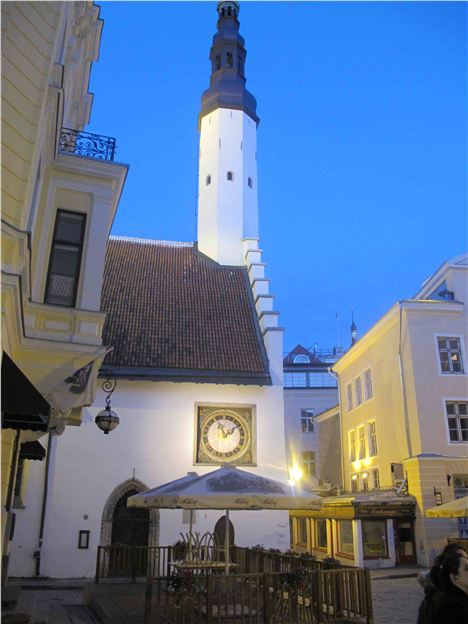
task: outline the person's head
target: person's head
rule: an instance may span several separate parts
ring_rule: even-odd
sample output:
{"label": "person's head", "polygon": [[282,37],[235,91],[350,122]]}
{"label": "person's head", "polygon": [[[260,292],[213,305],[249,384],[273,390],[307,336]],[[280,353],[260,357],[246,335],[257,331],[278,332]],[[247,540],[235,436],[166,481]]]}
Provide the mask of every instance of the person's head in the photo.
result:
{"label": "person's head", "polygon": [[447,545],[441,553],[436,559],[430,573],[431,579],[436,588],[443,592],[453,585],[464,591],[468,594],[468,556],[465,550],[455,543],[452,543]]}

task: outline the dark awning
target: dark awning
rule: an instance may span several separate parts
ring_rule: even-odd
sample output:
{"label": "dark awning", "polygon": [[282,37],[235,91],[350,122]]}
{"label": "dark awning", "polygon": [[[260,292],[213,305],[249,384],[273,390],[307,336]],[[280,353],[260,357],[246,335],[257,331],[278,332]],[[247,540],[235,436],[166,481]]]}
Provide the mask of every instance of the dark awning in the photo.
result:
{"label": "dark awning", "polygon": [[6,353],[3,353],[1,370],[2,392],[1,402],[2,418],[2,427],[16,429],[40,431],[47,431],[50,412],[50,405]]}
{"label": "dark awning", "polygon": [[21,444],[20,450],[19,459],[36,460],[42,460],[46,457],[46,452],[44,448],[39,441],[29,441]]}

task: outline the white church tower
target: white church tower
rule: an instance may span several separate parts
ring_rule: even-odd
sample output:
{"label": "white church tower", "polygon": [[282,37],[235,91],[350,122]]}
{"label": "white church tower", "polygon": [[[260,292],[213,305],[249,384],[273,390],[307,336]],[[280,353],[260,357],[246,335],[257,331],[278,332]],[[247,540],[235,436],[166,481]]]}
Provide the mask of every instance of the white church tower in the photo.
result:
{"label": "white church tower", "polygon": [[221,264],[228,265],[247,265],[246,253],[249,248],[257,247],[258,235],[257,165],[256,156],[256,133],[259,119],[256,113],[256,100],[245,88],[246,79],[244,73],[246,53],[243,37],[239,33],[239,2],[229,1],[220,1],[217,8],[219,17],[210,53],[211,67],[210,87],[203,93],[199,118],[200,140],[198,206],[198,247],[200,251]]}

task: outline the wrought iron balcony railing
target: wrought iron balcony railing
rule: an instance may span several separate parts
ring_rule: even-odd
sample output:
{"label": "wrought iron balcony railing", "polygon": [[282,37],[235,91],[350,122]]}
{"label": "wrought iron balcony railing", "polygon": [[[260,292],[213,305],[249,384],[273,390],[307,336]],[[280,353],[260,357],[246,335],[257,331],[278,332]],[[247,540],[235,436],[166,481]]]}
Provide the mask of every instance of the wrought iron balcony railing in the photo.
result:
{"label": "wrought iron balcony railing", "polygon": [[60,136],[59,147],[59,152],[66,153],[71,153],[90,158],[113,161],[116,148],[116,142],[115,138],[105,136],[66,128],[62,128]]}

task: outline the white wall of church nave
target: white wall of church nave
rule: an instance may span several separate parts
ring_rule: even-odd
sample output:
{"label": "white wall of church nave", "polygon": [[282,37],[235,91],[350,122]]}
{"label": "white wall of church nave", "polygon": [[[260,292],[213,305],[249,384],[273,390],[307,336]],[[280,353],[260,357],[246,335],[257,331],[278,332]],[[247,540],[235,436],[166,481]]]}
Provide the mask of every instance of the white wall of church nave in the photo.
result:
{"label": "white wall of church nave", "polygon": [[[94,425],[94,417],[104,403],[103,395],[98,396],[95,407],[89,409],[80,428],[67,428],[63,436],[54,439],[55,453],[50,483],[41,567],[41,574],[53,577],[93,576],[97,548],[100,542],[102,515],[107,499],[118,486],[134,476],[149,487],[177,478],[192,470],[208,472],[217,466],[194,466],[193,461],[193,441],[195,433],[195,403],[204,403],[256,405],[257,420],[257,467],[246,469],[273,478],[286,478],[282,389],[277,387],[231,386],[204,384],[133,382],[119,380],[111,405],[120,415],[120,426],[107,437]],[[288,519],[287,512],[246,512],[231,512],[238,545],[253,545],[259,543],[284,549],[289,548]],[[41,507],[28,500],[18,519],[18,531],[13,544],[13,570],[23,570],[31,564],[33,549],[37,548],[37,539],[30,536],[37,533]],[[188,527],[182,524],[182,510],[161,510],[160,515],[160,545],[173,544]],[[195,531],[212,530],[222,512],[216,511],[197,511]],[[89,551],[77,549],[79,529],[91,531]],[[28,483],[28,493],[37,487],[42,492],[42,477],[36,474],[36,484]],[[35,516],[35,520],[23,520],[24,515]]]}
{"label": "white wall of church nave", "polygon": [[[200,250],[222,264],[244,264],[241,240],[247,237],[258,238],[258,204],[257,181],[256,140],[256,123],[242,111],[225,109],[218,109],[203,117],[201,124],[200,145],[198,214],[198,241]],[[227,178],[229,171],[232,175],[232,180]]]}

